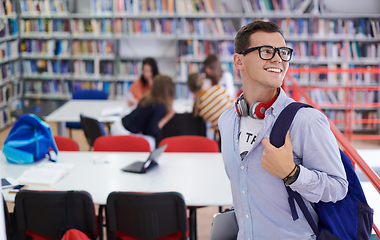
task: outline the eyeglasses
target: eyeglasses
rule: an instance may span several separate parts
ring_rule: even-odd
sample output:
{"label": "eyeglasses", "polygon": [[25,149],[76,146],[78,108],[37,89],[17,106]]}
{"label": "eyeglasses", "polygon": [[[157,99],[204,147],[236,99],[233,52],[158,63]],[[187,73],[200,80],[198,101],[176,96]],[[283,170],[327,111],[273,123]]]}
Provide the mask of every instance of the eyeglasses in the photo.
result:
{"label": "eyeglasses", "polygon": [[288,47],[283,47],[277,48],[270,46],[259,46],[257,47],[253,47],[242,51],[238,54],[242,54],[245,55],[253,51],[258,50],[259,50],[259,55],[261,59],[265,60],[269,60],[273,59],[277,51],[282,60],[286,62],[290,61],[292,56],[293,51],[294,50]]}

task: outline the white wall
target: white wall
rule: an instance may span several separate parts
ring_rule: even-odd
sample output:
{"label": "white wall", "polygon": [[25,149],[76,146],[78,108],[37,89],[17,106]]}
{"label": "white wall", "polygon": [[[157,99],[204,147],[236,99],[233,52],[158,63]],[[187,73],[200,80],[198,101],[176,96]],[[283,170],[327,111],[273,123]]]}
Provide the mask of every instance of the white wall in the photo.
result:
{"label": "white wall", "polygon": [[161,40],[157,39],[153,38],[128,39],[124,39],[119,41],[119,54],[121,58],[126,57],[132,59],[141,59],[147,57],[152,57],[156,59],[159,67],[160,73],[175,77],[176,56],[176,52],[177,40]]}

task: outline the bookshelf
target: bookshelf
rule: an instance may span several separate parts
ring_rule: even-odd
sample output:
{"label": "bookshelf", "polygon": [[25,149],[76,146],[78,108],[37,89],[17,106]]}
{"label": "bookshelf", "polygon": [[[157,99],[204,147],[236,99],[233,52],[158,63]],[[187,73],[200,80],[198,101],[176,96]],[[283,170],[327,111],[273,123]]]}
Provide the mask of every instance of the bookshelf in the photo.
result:
{"label": "bookshelf", "polygon": [[[344,69],[340,68],[332,69],[318,67],[320,68],[298,69],[290,69],[283,88],[290,90],[289,92],[295,100],[311,103],[312,102],[319,108],[323,110],[326,115],[339,129],[345,133],[349,140],[355,139],[380,139],[380,135],[372,135],[379,130],[378,124],[380,124],[379,111],[380,104],[379,101],[379,92],[380,88],[379,84],[380,68],[354,68]],[[308,85],[301,85],[296,79],[298,74],[333,75],[329,80],[337,80],[339,77],[340,85],[336,82]],[[307,93],[309,99],[303,96],[298,93],[294,92],[294,86]],[[362,133],[362,135],[357,134],[353,137],[353,132]],[[372,134],[370,138],[368,137],[368,133]]]}
{"label": "bookshelf", "polygon": [[[294,48],[294,56],[291,62],[291,68],[300,69],[323,67],[330,69],[378,68],[380,60],[380,13],[332,13],[317,0],[242,0],[236,1],[216,0],[39,0],[13,0],[12,4],[18,3],[17,12],[4,16],[7,20],[12,19],[20,26],[17,35],[8,36],[0,41],[11,45],[13,41],[20,41],[20,55],[17,60],[22,67],[21,76],[23,87],[23,97],[35,99],[70,99],[73,91],[90,88],[102,89],[108,92],[111,99],[122,98],[128,90],[131,83],[140,75],[142,59],[149,56],[156,58],[162,73],[172,76],[176,83],[176,98],[188,98],[190,95],[185,82],[189,72],[202,70],[204,58],[211,53],[219,55],[223,68],[234,76],[236,88],[242,87],[239,75],[233,64],[233,40],[238,29],[252,20],[259,19],[275,21],[280,25],[284,32],[288,45]],[[343,88],[347,82],[345,74],[329,73],[320,74],[303,72],[294,75],[302,86],[316,87],[325,85]],[[368,76],[363,74],[354,83],[359,86],[368,81]],[[378,76],[371,76],[370,86],[379,86]],[[331,108],[327,105],[324,110],[333,111],[343,111],[345,106]],[[372,94],[378,95],[378,91],[374,90]],[[373,111],[378,112],[374,106]]]}
{"label": "bookshelf", "polygon": [[18,46],[19,44],[19,36],[17,16],[16,3],[14,0],[0,0],[0,11],[0,131],[12,124],[14,120],[11,115],[11,111],[17,108],[18,100],[21,96],[20,66]]}

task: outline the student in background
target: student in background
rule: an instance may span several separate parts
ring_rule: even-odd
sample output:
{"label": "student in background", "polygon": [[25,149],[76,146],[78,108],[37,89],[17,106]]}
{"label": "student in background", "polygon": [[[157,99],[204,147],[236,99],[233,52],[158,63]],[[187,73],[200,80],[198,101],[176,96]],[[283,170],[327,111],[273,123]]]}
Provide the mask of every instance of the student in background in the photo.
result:
{"label": "student in background", "polygon": [[128,105],[131,106],[135,105],[138,103],[145,93],[151,90],[154,77],[159,74],[159,71],[156,60],[153,58],[145,58],[142,63],[142,72],[141,76],[132,83],[129,89],[128,101]]}
{"label": "student in background", "polygon": [[224,112],[219,119],[219,125],[222,141],[221,149],[226,171],[230,180],[234,206],[239,229],[238,240],[247,239],[284,239],[311,240],[316,238],[304,215],[298,210],[298,219],[294,222],[288,200],[288,194],[284,185],[299,193],[307,206],[314,220],[318,223],[318,216],[313,207],[313,203],[320,202],[335,202],[344,198],[347,192],[348,185],[337,142],[330,129],[328,120],[324,114],[313,108],[302,108],[297,113],[286,137],[285,144],[279,148],[274,147],[268,139],[274,123],[284,108],[294,100],[288,97],[281,87],[284,78],[288,69],[293,50],[287,47],[282,31],[278,25],[272,22],[256,21],[241,28],[235,37],[234,64],[240,72],[243,89],[243,93],[236,102],[236,108],[231,108]]}
{"label": "student in background", "polygon": [[187,85],[190,91],[195,94],[195,98],[193,110],[193,116],[200,116],[206,121],[207,131],[207,137],[212,139],[219,140],[218,128],[218,120],[221,114],[229,108],[233,106],[234,102],[234,99],[230,97],[225,88],[217,84],[212,86],[208,86],[205,82],[204,76],[201,73],[197,72],[191,74],[188,76]]}
{"label": "student in background", "polygon": [[235,98],[236,95],[235,90],[233,77],[231,73],[227,71],[223,71],[221,64],[221,63],[216,55],[211,54],[207,56],[203,63],[204,67],[204,71],[206,75],[207,81],[210,86],[213,86],[217,84],[224,87],[231,98]]}
{"label": "student in background", "polygon": [[137,107],[130,113],[122,118],[121,120],[114,123],[111,127],[111,135],[123,135],[136,134],[141,135],[149,141],[152,151],[155,147],[155,137],[159,130],[173,117],[175,113],[172,106],[175,96],[175,86],[171,77],[164,75],[157,75],[153,81],[152,89],[144,95],[138,103]]}

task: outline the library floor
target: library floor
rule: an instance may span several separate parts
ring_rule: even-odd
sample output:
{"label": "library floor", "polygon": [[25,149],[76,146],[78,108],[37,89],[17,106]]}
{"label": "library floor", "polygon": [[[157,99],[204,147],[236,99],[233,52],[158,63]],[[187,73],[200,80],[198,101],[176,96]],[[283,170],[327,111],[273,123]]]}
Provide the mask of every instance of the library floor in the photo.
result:
{"label": "library floor", "polygon": [[[217,206],[212,207],[205,207],[197,209],[197,231],[199,240],[208,240],[212,218],[213,215],[219,211]],[[357,149],[380,149],[380,140],[356,140],[352,142],[353,146]],[[82,130],[73,130],[73,139],[77,141],[80,149],[80,151],[88,151],[89,146],[85,138]],[[10,127],[0,132],[0,147],[2,148],[4,142],[11,128]],[[53,135],[57,134],[56,124],[52,123],[54,124],[50,124],[52,129]],[[13,204],[8,204],[9,211],[13,211]],[[231,207],[229,206],[224,206],[224,209]],[[69,132],[67,132],[67,136],[69,136]]]}

